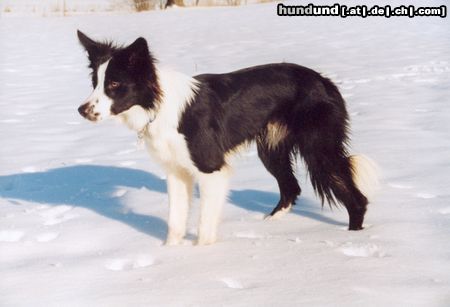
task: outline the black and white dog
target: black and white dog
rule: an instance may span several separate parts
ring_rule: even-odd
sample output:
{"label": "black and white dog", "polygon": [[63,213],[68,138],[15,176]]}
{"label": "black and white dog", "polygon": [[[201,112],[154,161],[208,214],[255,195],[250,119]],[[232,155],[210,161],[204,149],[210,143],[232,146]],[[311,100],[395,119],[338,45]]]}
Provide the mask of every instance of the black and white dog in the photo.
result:
{"label": "black and white dog", "polygon": [[118,118],[143,139],[149,152],[166,170],[170,208],[169,212],[167,244],[179,244],[186,234],[186,224],[193,186],[196,180],[199,185],[201,204],[200,222],[198,232],[198,244],[210,244],[216,241],[216,234],[222,206],[226,200],[230,173],[229,158],[242,146],[256,141],[258,154],[264,165],[277,181],[280,189],[280,200],[269,216],[281,215],[289,210],[301,192],[293,171],[293,163],[298,155],[304,160],[313,186],[322,201],[326,200],[331,204],[342,203],[349,213],[349,230],[361,230],[368,201],[369,191],[375,182],[374,166],[370,160],[362,156],[349,156],[346,147],[348,140],[348,116],[343,98],[334,84],[311,69],[288,63],[261,65],[223,74],[204,74],[192,77],[158,67],[144,38],[139,38],[127,47],[117,47],[107,42],[96,42],[78,30],[78,37],[88,54],[92,76],[93,92],[79,108],[79,113],[90,121],[97,122],[113,116]]}

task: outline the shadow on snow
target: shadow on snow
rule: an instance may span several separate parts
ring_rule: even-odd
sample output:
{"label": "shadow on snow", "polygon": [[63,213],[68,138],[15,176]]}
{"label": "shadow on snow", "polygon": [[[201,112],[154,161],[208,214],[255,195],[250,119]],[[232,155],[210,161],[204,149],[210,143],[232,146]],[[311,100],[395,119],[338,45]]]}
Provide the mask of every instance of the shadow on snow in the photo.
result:
{"label": "shadow on snow", "polygon": [[[124,187],[140,189],[145,188],[151,191],[166,193],[165,181],[148,172],[134,169],[107,166],[89,165],[80,165],[53,169],[43,172],[16,174],[4,176],[0,176],[0,197],[15,200],[21,200],[51,205],[59,205],[63,204],[91,209],[104,216],[127,224],[139,231],[163,240],[167,232],[166,222],[160,218],[155,216],[138,214],[131,211],[123,213],[121,199],[113,196],[114,191],[119,187]],[[269,213],[278,201],[278,194],[274,193],[255,190],[231,190],[229,196],[229,202],[244,209],[264,213]],[[304,198],[300,198],[292,213],[334,225],[346,225],[320,214],[320,207],[314,202]]]}

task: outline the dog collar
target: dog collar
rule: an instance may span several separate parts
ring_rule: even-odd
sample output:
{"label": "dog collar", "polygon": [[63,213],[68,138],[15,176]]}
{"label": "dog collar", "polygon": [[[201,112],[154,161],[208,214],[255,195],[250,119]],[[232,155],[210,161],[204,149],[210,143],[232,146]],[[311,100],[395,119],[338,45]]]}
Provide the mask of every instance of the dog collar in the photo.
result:
{"label": "dog collar", "polygon": [[150,124],[155,120],[155,116],[152,116],[149,120],[140,131],[139,130],[137,134],[138,138],[138,143],[141,144],[142,144],[146,133]]}
{"label": "dog collar", "polygon": [[142,130],[138,131],[137,135],[140,142],[141,141],[142,141],[145,136],[145,133],[149,124],[146,124]]}

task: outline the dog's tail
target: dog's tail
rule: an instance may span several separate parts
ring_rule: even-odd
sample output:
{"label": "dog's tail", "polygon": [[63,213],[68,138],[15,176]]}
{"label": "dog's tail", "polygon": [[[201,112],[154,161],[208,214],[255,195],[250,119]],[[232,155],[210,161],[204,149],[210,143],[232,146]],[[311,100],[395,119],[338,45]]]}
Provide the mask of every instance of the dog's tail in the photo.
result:
{"label": "dog's tail", "polygon": [[352,155],[347,158],[349,159],[352,172],[352,177],[357,187],[366,198],[371,202],[374,197],[379,185],[379,169],[375,162],[367,156],[363,155]]}
{"label": "dog's tail", "polygon": [[355,155],[349,156],[347,151],[349,122],[344,100],[336,87],[329,79],[323,78],[322,83],[325,90],[321,94],[310,98],[308,102],[309,109],[303,110],[301,114],[305,114],[300,119],[300,127],[299,132],[296,136],[296,150],[305,162],[314,190],[321,199],[323,204],[325,200],[330,204],[342,203],[349,212],[358,212],[363,215],[366,209],[368,199],[372,199],[378,182],[377,168],[372,160],[362,155]]}

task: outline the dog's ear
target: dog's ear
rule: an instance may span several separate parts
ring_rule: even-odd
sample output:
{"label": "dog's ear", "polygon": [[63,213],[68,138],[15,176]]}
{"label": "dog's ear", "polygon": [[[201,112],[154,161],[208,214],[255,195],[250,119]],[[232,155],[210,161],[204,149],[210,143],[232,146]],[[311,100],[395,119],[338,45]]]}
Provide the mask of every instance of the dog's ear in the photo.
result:
{"label": "dog's ear", "polygon": [[93,40],[83,33],[81,31],[77,30],[77,35],[82,46],[84,47],[88,54],[88,57],[91,63],[92,68],[96,62],[97,63],[100,58],[106,55],[107,55],[111,48],[111,46],[107,44],[103,43],[100,43]]}
{"label": "dog's ear", "polygon": [[128,67],[133,68],[141,66],[139,65],[144,65],[148,62],[150,58],[150,54],[147,42],[144,38],[140,37],[135,40],[132,44],[125,48],[124,53],[127,60]]}
{"label": "dog's ear", "polygon": [[80,42],[87,51],[94,49],[99,44],[97,43],[82,32],[79,30],[77,30],[77,35]]}

